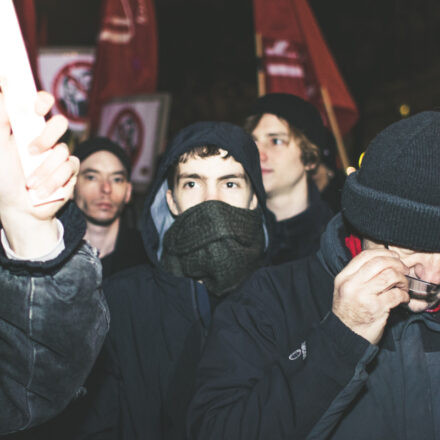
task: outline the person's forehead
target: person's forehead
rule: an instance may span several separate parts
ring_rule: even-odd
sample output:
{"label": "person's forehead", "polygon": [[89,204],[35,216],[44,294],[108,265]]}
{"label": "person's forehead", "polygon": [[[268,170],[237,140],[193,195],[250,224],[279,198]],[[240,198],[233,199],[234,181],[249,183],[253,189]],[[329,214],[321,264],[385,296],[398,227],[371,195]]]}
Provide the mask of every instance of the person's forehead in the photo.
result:
{"label": "person's forehead", "polygon": [[227,157],[228,152],[224,150],[220,150],[221,154],[207,157],[193,156],[189,156],[185,162],[179,163],[178,170],[178,175],[185,174],[196,174],[203,175],[207,177],[218,177],[222,175],[237,174],[245,174],[245,171],[241,163],[239,162],[231,155]]}
{"label": "person's forehead", "polygon": [[440,253],[430,252],[425,252],[423,251],[410,249],[397,246],[389,245],[389,249],[396,251],[400,254],[403,255],[411,256],[415,255],[426,256],[435,256],[437,259],[440,255]]}
{"label": "person's forehead", "polygon": [[284,134],[288,135],[290,133],[289,124],[283,119],[273,114],[265,113],[261,118],[259,122],[253,131],[253,134],[259,133],[262,135],[272,133],[277,133]]}
{"label": "person's forehead", "polygon": [[106,150],[100,150],[90,155],[81,162],[80,167],[80,171],[87,169],[91,169],[108,173],[117,172],[126,172],[125,168],[119,158],[114,154]]}
{"label": "person's forehead", "polygon": [[440,255],[440,253],[417,250],[403,247],[387,243],[376,241],[372,239],[364,239],[365,242],[369,243],[369,247],[378,248],[385,247],[400,254],[400,255],[407,256],[420,255],[435,256],[437,259]]}

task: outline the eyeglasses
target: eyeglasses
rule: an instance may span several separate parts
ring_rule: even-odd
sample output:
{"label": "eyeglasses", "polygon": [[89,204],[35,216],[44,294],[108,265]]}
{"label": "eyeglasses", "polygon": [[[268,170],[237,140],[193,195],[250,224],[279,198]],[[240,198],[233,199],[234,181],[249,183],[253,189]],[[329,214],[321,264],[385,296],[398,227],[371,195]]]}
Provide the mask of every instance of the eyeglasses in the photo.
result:
{"label": "eyeglasses", "polygon": [[440,285],[432,283],[406,275],[409,282],[408,292],[411,298],[416,299],[421,299],[425,301],[430,302],[434,301],[437,299],[440,292]]}
{"label": "eyeglasses", "polygon": [[[440,285],[432,283],[407,275],[405,275],[408,280],[408,292],[410,297],[414,299],[420,299],[429,302],[435,301],[440,293]],[[388,244],[389,243],[385,243],[385,247],[389,250]]]}

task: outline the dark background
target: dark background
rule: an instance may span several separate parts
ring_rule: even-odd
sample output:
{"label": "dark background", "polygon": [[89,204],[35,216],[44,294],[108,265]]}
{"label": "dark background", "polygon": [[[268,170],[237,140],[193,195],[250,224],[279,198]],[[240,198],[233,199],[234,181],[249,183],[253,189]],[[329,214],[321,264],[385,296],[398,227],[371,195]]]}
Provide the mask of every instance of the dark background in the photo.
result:
{"label": "dark background", "polygon": [[[308,0],[322,31],[360,111],[360,121],[345,140],[354,160],[378,131],[400,118],[399,107],[403,104],[409,105],[411,114],[427,109],[440,108],[440,0]],[[172,102],[169,129],[170,135],[187,124],[199,120],[227,120],[240,124],[257,94],[253,29],[252,0],[155,0],[159,40],[159,91],[172,93]],[[47,45],[94,46],[99,25],[100,0],[36,0],[38,16],[47,20]]]}

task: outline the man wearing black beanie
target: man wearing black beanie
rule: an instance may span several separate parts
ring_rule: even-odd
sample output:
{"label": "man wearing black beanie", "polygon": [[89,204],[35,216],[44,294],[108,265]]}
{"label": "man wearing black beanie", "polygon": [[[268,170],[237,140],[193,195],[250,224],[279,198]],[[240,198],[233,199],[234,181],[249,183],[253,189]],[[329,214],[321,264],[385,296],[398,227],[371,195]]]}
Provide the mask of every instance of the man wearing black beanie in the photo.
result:
{"label": "man wearing black beanie", "polygon": [[80,159],[80,169],[74,195],[76,203],[85,216],[87,223],[87,228],[85,238],[91,245],[98,249],[103,269],[103,277],[106,278],[119,271],[146,262],[147,258],[142,243],[141,235],[139,231],[122,223],[122,216],[125,206],[131,199],[132,186],[130,181],[131,169],[130,159],[122,147],[106,137],[93,137],[79,144],[73,154]]}
{"label": "man wearing black beanie", "polygon": [[342,212],[331,221],[322,237],[320,250],[316,256],[281,266],[262,269],[253,275],[233,300],[218,307],[198,372],[198,387],[189,412],[189,432],[191,438],[229,439],[298,438],[329,439],[440,439],[440,236],[440,112],[424,112],[393,124],[378,135],[368,147],[361,169],[347,178],[342,195]]}
{"label": "man wearing black beanie", "polygon": [[324,148],[327,134],[318,110],[311,104],[292,94],[274,93],[259,97],[243,127],[254,138],[259,151],[263,181],[267,197],[267,205],[276,218],[275,232],[272,247],[271,264],[278,264],[308,256],[316,252],[319,248],[320,237],[333,213],[327,204],[322,199],[312,177],[320,160],[320,149]]}

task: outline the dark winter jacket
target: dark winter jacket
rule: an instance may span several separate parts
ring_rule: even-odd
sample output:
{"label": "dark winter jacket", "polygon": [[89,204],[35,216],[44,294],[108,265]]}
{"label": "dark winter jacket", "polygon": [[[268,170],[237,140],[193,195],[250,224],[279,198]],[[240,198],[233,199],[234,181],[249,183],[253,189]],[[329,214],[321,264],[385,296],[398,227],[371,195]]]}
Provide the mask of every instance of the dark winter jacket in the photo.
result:
{"label": "dark winter jacket", "polygon": [[257,271],[233,300],[224,302],[217,310],[197,374],[197,390],[189,411],[189,430],[193,439],[227,440],[250,439],[344,439],[348,440],[411,439],[440,439],[440,373],[440,324],[437,317],[428,313],[413,314],[400,307],[391,312],[383,338],[378,346],[372,345],[345,326],[331,311],[334,278],[345,266],[351,257],[344,243],[344,230],[341,217],[337,216],[332,220],[323,236],[321,249],[317,256],[296,262]]}
{"label": "dark winter jacket", "polygon": [[109,279],[104,288],[111,313],[112,323],[96,373],[98,387],[89,390],[88,418],[78,423],[81,431],[76,438],[99,439],[122,439],[126,440],[145,439],[155,440],[165,438],[176,440],[184,437],[186,408],[193,389],[194,373],[204,339],[210,324],[211,313],[215,303],[203,285],[192,279],[176,276],[164,270],[159,262],[163,236],[174,220],[166,204],[167,170],[183,153],[197,146],[214,145],[228,150],[236,160],[242,164],[251,181],[261,205],[264,207],[264,189],[262,183],[258,152],[252,140],[239,128],[227,123],[203,123],[194,125],[179,135],[165,152],[150,194],[146,201],[142,232],[149,260],[154,263],[152,267],[145,265],[124,271]]}
{"label": "dark winter jacket", "polygon": [[137,229],[125,227],[123,223],[121,223],[119,229],[114,251],[102,258],[101,259],[103,274],[103,278],[105,279],[118,272],[131,267],[146,263],[148,261],[143,244],[141,233]]}
{"label": "dark winter jacket", "polygon": [[9,260],[1,247],[0,255],[0,434],[26,429],[41,423],[59,413],[78,394],[98,354],[108,328],[109,318],[101,287],[101,266],[95,252],[81,240],[86,229],[81,215],[72,202],[63,211],[61,218],[64,228],[65,250],[56,258],[46,262],[34,262]]}
{"label": "dark winter jacket", "polygon": [[308,183],[309,205],[306,210],[299,214],[288,219],[276,222],[275,226],[273,239],[271,243],[272,253],[270,260],[272,265],[280,264],[309,256],[316,253],[319,249],[320,243],[320,238],[325,229],[327,224],[333,216],[333,213],[327,204],[321,197],[319,192],[314,182],[310,180]]}

